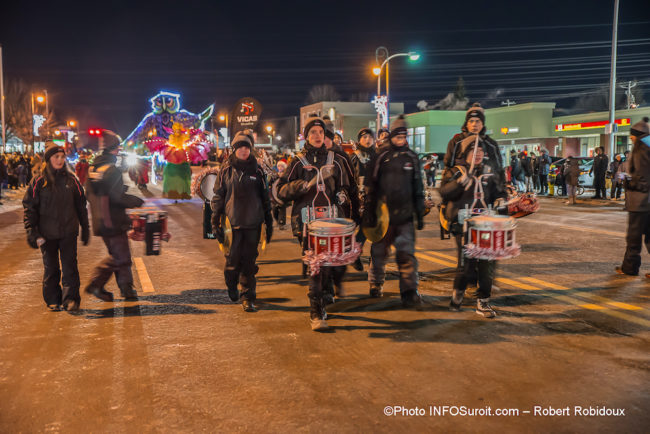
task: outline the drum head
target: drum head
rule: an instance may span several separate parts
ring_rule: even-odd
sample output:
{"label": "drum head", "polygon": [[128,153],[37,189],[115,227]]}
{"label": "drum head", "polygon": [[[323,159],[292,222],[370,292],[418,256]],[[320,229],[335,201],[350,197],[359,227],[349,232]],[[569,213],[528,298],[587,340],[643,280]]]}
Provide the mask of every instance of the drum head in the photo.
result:
{"label": "drum head", "polygon": [[218,178],[217,174],[213,173],[208,173],[210,174],[205,175],[201,181],[200,186],[200,195],[205,201],[210,201],[214,195],[214,186]]}
{"label": "drum head", "polygon": [[223,215],[221,219],[221,222],[224,233],[224,239],[223,243],[219,243],[219,248],[225,255],[229,255],[232,245],[232,229],[231,225],[227,216]]}
{"label": "drum head", "polygon": [[384,238],[388,228],[389,222],[389,215],[387,206],[383,201],[378,202],[376,211],[377,217],[377,226],[373,227],[363,227],[362,229],[364,234],[369,241],[373,242],[377,242]]}

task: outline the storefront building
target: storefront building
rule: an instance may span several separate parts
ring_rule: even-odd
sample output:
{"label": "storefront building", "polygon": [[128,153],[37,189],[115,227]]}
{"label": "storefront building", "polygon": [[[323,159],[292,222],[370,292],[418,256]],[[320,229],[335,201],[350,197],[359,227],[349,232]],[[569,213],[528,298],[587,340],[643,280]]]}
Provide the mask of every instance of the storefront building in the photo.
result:
{"label": "storefront building", "polygon": [[[485,110],[487,134],[500,144],[504,156],[509,155],[510,150],[534,152],[538,154],[544,149],[548,150],[550,155],[559,157],[576,156],[593,156],[596,147],[603,146],[609,155],[609,135],[605,134],[605,127],[609,122],[609,112],[596,112],[565,116],[553,117],[555,103],[532,102]],[[416,153],[444,153],[449,141],[455,134],[460,132],[465,119],[465,111],[437,111],[431,110],[406,115],[408,126],[409,144]],[[629,127],[646,116],[650,116],[650,107],[625,110],[618,110],[615,117],[618,128],[616,135],[616,153],[621,153],[630,148]]]}

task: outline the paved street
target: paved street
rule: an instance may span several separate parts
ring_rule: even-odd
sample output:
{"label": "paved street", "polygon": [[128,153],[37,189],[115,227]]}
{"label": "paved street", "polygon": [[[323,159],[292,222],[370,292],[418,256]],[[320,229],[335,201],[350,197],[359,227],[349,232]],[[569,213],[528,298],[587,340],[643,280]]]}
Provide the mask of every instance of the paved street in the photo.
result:
{"label": "paved street", "polygon": [[[620,204],[580,204],[570,208],[557,199],[543,199],[541,212],[519,220],[517,236],[523,250],[520,257],[499,263],[493,303],[500,316],[492,320],[477,316],[469,299],[461,313],[448,312],[456,250],[451,240],[441,240],[432,213],[417,242],[425,309],[418,311],[401,308],[394,265],[386,287],[387,296],[379,300],[368,298],[367,274],[349,269],[346,287],[349,296],[328,308],[330,333],[313,333],[309,326],[306,280],[302,279],[297,245],[287,231],[276,231],[272,242],[259,261],[259,313],[247,313],[227,298],[222,272],[224,261],[215,241],[201,239],[201,203],[197,200],[181,203],[160,199],[160,190],[154,186],[146,201],[169,212],[171,237],[160,256],[143,256],[144,243],[131,242],[139,301],[106,303],[84,295],[79,314],[46,311],[41,295],[42,263],[40,253],[27,247],[20,208],[0,213],[0,432],[276,432],[299,431],[340,432],[486,431],[525,432],[648,432],[650,397],[650,285],[644,277],[621,277],[611,273],[623,256],[626,214]],[[78,247],[82,285],[88,281],[91,268],[104,256],[105,248],[96,237],[87,247]],[[455,406],[492,411],[492,416],[435,415],[436,406]],[[619,416],[574,416],[575,406],[610,409],[626,413]],[[385,415],[395,406],[423,409],[425,416]],[[650,272],[650,257],[644,251],[642,273]],[[560,415],[567,406],[568,415],[545,416],[551,407]],[[501,409],[510,409],[507,416],[494,415]],[[119,293],[113,281],[108,288]]]}

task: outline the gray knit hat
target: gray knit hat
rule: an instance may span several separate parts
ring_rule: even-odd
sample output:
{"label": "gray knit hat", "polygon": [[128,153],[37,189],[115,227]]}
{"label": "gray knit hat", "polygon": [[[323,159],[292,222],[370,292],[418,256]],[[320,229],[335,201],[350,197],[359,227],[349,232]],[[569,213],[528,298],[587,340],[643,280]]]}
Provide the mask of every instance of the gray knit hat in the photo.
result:
{"label": "gray knit hat", "polygon": [[407,133],[407,126],[405,118],[403,115],[399,115],[396,120],[392,122],[391,127],[389,138],[393,138],[397,135],[402,134],[406,135]]}
{"label": "gray knit hat", "polygon": [[231,142],[231,147],[235,150],[242,146],[248,146],[252,151],[254,144],[251,135],[247,134],[247,130],[243,130],[245,131],[240,131],[236,133]]}

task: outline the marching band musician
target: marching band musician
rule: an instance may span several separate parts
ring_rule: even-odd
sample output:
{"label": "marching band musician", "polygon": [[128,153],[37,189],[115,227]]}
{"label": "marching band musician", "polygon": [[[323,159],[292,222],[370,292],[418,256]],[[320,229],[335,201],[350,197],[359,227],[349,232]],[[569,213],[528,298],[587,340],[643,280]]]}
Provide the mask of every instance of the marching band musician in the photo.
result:
{"label": "marching band musician", "polygon": [[[466,148],[467,143],[475,141],[477,134],[479,146],[483,149],[485,157],[483,164],[490,167],[494,177],[500,177],[499,185],[505,185],[505,173],[503,168],[502,157],[497,143],[490,137],[486,134],[485,117],[484,111],[480,104],[476,103],[467,110],[465,121],[461,128],[461,133],[454,135],[448,144],[444,162],[445,169],[449,169],[455,167],[459,160],[462,164],[463,157],[461,156],[462,150]],[[457,251],[457,270],[461,270],[462,256],[462,237],[456,237]],[[446,201],[443,197],[443,207],[446,207]]]}
{"label": "marching band musician", "polygon": [[[316,117],[308,119],[304,128],[305,145],[302,151],[293,159],[278,185],[279,197],[286,202],[294,201],[291,218],[293,233],[304,247],[304,240],[302,236],[303,227],[302,212],[303,208],[311,207],[312,201],[316,198],[315,206],[328,206],[326,196],[332,206],[338,206],[338,193],[349,190],[352,181],[348,178],[343,157],[326,149],[324,145],[326,125],[323,119]],[[321,267],[319,273],[310,276],[309,281],[310,319],[312,331],[320,331],[328,329],[323,294],[324,286],[327,282],[331,271],[330,267]],[[319,195],[317,189],[317,173],[323,166],[328,166],[322,170],[324,190]]]}
{"label": "marching band musician", "polygon": [[[464,232],[462,222],[459,222],[459,210],[472,205],[475,198],[475,182],[481,182],[483,190],[483,199],[486,205],[492,204],[496,207],[499,201],[506,196],[504,178],[492,173],[492,168],[484,163],[485,153],[481,146],[476,146],[475,136],[464,139],[461,143],[454,167],[446,169],[443,175],[440,191],[441,196],[447,203],[445,210],[445,217],[451,224],[450,231],[456,238],[458,247],[462,250]],[[457,269],[453,287],[453,294],[450,303],[450,311],[460,311],[465,291],[470,282],[478,281],[477,304],[476,313],[491,319],[497,315],[489,303],[494,278],[496,261],[492,260],[472,259],[461,257],[461,266]],[[478,176],[485,173],[493,174],[479,181]]]}
{"label": "marching band musician", "polygon": [[[220,171],[214,189],[215,194],[211,201],[213,232],[219,242],[223,243],[225,235],[225,228],[222,223],[222,216],[227,217],[232,228],[232,238],[230,250],[227,254],[224,275],[229,297],[233,301],[238,301],[241,296],[243,309],[247,312],[258,311],[254,303],[256,299],[256,275],[258,268],[255,263],[258,253],[257,249],[261,234],[261,224],[266,223],[266,242],[270,242],[273,230],[273,223],[268,188],[264,174],[252,152],[254,146],[252,135],[243,130],[235,135],[231,144],[233,152],[224,163]],[[241,287],[241,294],[238,289],[238,283]]]}
{"label": "marching band musician", "polygon": [[[356,224],[360,224],[360,216],[359,211],[360,205],[357,178],[350,158],[340,145],[335,143],[336,135],[334,125],[328,115],[322,117],[325,124],[325,132],[324,145],[327,150],[332,151],[342,157],[341,161],[350,181],[349,187],[340,192],[338,202],[345,218],[352,219]],[[345,297],[346,295],[343,283],[347,267],[346,265],[331,267],[330,277],[324,286],[324,300],[326,305],[334,303],[334,295],[340,298]]]}
{"label": "marching band musician", "polygon": [[377,205],[380,200],[386,204],[389,214],[389,225],[383,239],[371,245],[371,262],[368,275],[370,286],[370,297],[379,297],[383,296],[383,285],[385,277],[385,264],[391,245],[395,246],[397,263],[400,275],[399,290],[404,307],[419,306],[423,303],[418,290],[418,264],[414,255],[415,249],[415,239],[414,216],[417,221],[417,230],[424,228],[424,195],[418,156],[408,147],[406,122],[401,114],[394,122],[389,137],[389,144],[372,162],[365,178],[366,196],[364,210],[364,227],[376,227],[378,218],[376,214]]}
{"label": "marching band musician", "polygon": [[[367,174],[366,170],[371,160],[375,157],[374,136],[373,132],[368,128],[362,128],[358,133],[358,137],[357,148],[352,156],[352,163],[355,173],[355,178],[362,190],[364,181]],[[358,231],[356,241],[360,243],[362,247],[366,240],[366,238],[363,231]],[[363,271],[363,265],[359,256],[352,266],[359,271]]]}

